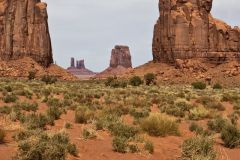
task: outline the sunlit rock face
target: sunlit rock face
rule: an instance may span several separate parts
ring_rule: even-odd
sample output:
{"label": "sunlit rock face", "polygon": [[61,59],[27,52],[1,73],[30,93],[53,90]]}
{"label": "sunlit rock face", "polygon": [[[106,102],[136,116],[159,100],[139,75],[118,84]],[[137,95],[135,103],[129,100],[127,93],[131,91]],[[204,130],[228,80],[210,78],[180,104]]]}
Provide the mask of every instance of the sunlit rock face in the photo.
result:
{"label": "sunlit rock face", "polygon": [[42,2],[39,0],[0,0],[0,58],[3,60],[12,60],[19,59],[25,57],[30,57],[43,66],[48,67],[52,62],[53,64],[51,41],[48,26],[47,4]]}
{"label": "sunlit rock face", "polygon": [[152,49],[153,51],[153,60],[157,62],[162,62],[173,63],[177,59],[204,58],[208,60],[213,62],[222,63],[229,60],[234,60],[239,59],[240,47],[240,30],[237,26],[233,28],[224,22],[217,19],[213,18],[211,14],[212,4],[212,0],[159,0],[160,17],[157,22],[154,28],[154,33]]}

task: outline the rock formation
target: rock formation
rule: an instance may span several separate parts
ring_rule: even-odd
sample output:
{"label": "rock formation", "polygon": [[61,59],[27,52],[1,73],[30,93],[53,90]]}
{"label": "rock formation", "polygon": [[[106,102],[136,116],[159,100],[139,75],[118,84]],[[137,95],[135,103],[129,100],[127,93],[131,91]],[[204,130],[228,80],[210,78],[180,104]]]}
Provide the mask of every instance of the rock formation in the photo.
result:
{"label": "rock formation", "polygon": [[132,69],[132,64],[130,50],[128,46],[116,45],[112,51],[111,53],[110,66],[106,69],[100,73],[95,76],[99,78],[107,77],[115,75],[122,75],[128,71]]}
{"label": "rock formation", "polygon": [[7,61],[20,59],[24,57],[30,57],[44,67],[48,67],[52,63],[53,63],[51,42],[49,33],[48,24],[48,17],[46,7],[47,9],[47,4],[42,2],[39,0],[0,0],[0,58]]}
{"label": "rock formation", "polygon": [[71,58],[71,66],[69,67],[74,68],[75,68],[75,59],[73,58]]}
{"label": "rock formation", "polygon": [[172,63],[176,61],[176,59],[183,59],[199,58],[208,60],[215,63],[222,63],[226,61],[234,60],[238,60],[240,57],[240,30],[237,26],[233,28],[225,23],[212,17],[210,12],[212,8],[212,0],[159,0],[160,17],[157,22],[154,28],[153,47],[153,57],[154,61],[159,62],[163,62]]}
{"label": "rock formation", "polygon": [[114,49],[112,50],[110,63],[110,67],[115,68],[119,66],[122,66],[126,68],[132,68],[131,56],[130,51],[128,46],[124,46],[116,45]]}
{"label": "rock formation", "polygon": [[77,60],[77,64],[76,68],[81,69],[87,69],[85,68],[85,64],[84,60],[79,60],[78,62]]}
{"label": "rock formation", "polygon": [[67,69],[68,72],[80,78],[89,78],[95,75],[95,74],[97,74],[92,71],[86,68],[85,69],[85,65],[84,60],[77,60],[76,63],[76,67],[75,64],[75,60],[76,59],[72,58],[71,59],[70,67],[68,68]]}

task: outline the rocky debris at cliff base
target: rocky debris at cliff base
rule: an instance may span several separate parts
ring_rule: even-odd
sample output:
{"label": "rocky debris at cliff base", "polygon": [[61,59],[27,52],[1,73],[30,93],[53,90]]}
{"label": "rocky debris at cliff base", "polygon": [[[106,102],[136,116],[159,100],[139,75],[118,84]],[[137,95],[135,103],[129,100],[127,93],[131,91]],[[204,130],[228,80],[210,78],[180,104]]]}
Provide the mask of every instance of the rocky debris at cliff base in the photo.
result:
{"label": "rocky debris at cliff base", "polygon": [[52,64],[47,68],[43,67],[31,58],[27,57],[24,57],[24,58],[16,60],[5,61],[1,60],[0,61],[0,77],[9,77],[14,78],[27,79],[30,71],[34,71],[36,74],[36,78],[39,79],[43,76],[46,75],[52,75],[56,77],[60,80],[77,80],[77,77],[74,76],[69,73],[62,68],[54,64]]}
{"label": "rocky debris at cliff base", "polygon": [[188,72],[203,73],[207,71],[208,69],[208,67],[206,66],[202,60],[192,59],[183,60],[179,59],[176,59],[175,63],[175,67],[178,69],[179,69],[183,72]]}
{"label": "rocky debris at cliff base", "polygon": [[[188,62],[190,61],[195,62],[201,64],[200,71],[195,70],[193,69],[179,68],[172,64],[164,63],[158,63],[151,61],[143,65],[128,71],[123,75],[122,76],[126,77],[130,77],[134,75],[138,75],[142,77],[147,73],[153,73],[157,75],[158,80],[160,83],[169,84],[190,84],[193,82],[198,81],[202,81],[208,83],[214,84],[215,83],[219,83],[225,86],[239,86],[240,84],[240,63],[237,61],[233,61],[225,63],[218,65],[210,63],[203,63],[201,59],[199,61],[190,59]],[[204,70],[201,69],[204,68]],[[186,67],[189,68],[191,67]]]}
{"label": "rocky debris at cliff base", "polygon": [[133,69],[131,68],[126,68],[122,66],[119,66],[115,67],[110,67],[103,71],[104,72],[99,73],[94,77],[99,78],[106,78],[112,76],[123,76],[127,73],[131,72]]}

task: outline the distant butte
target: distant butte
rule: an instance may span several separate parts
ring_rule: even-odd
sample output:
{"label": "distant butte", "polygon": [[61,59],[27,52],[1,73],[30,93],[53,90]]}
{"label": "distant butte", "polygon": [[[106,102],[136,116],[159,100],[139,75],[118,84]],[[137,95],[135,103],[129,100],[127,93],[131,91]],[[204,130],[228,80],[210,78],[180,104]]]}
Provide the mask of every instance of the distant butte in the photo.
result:
{"label": "distant butte", "polygon": [[102,72],[96,75],[96,77],[106,77],[116,75],[121,75],[130,70],[131,68],[132,70],[132,60],[130,50],[128,46],[118,45],[116,45],[112,50],[111,55],[110,64],[108,68]]}
{"label": "distant butte", "polygon": [[94,72],[90,70],[85,67],[85,63],[84,60],[77,60],[76,62],[76,66],[75,63],[75,58],[71,58],[70,65],[69,69],[68,67],[67,70],[68,72],[82,79],[83,78],[89,78],[95,75],[97,74],[95,73]]}

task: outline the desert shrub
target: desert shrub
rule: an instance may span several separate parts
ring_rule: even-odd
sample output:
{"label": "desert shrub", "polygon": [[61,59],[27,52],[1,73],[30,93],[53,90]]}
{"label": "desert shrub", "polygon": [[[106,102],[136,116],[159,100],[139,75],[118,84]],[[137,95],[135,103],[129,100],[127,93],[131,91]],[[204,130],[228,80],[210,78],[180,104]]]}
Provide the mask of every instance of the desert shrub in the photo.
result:
{"label": "desert shrub", "polygon": [[22,102],[24,103],[19,103],[15,105],[15,107],[19,107],[20,108],[23,110],[27,111],[31,111],[36,112],[38,109],[38,103],[35,102],[31,104],[26,102]]}
{"label": "desert shrub", "polygon": [[216,153],[214,150],[214,141],[212,138],[208,137],[198,136],[199,137],[190,138],[184,141],[182,145],[182,154],[181,159],[184,160],[212,160],[216,159]]}
{"label": "desert shrub", "polygon": [[22,112],[21,114],[20,108],[13,106],[9,115],[8,115],[10,119],[10,120],[15,121],[20,120],[23,116]]}
{"label": "desert shrub", "polygon": [[189,119],[192,120],[201,120],[208,117],[209,115],[209,111],[203,107],[199,106],[200,107],[194,107],[194,108],[190,110]]}
{"label": "desert shrub", "polygon": [[2,129],[0,129],[0,144],[4,143],[5,133],[6,132]]}
{"label": "desert shrub", "polygon": [[8,86],[4,86],[4,89],[8,92],[12,92],[13,90],[11,86],[7,85]]}
{"label": "desert shrub", "polygon": [[231,125],[227,125],[222,131],[221,133],[221,137],[224,143],[224,146],[230,148],[235,148],[240,146],[240,130],[235,126]]}
{"label": "desert shrub", "polygon": [[84,139],[95,139],[98,137],[96,135],[96,131],[92,129],[86,128],[84,128],[82,132],[82,135]]}
{"label": "desert shrub", "polygon": [[127,151],[128,146],[128,142],[126,138],[122,137],[114,137],[112,141],[112,145],[113,149],[115,152],[124,153]]}
{"label": "desert shrub", "polygon": [[149,115],[149,110],[146,109],[138,110],[134,108],[132,108],[129,113],[130,113],[130,115],[134,117],[134,118],[138,120],[142,118],[148,117]]}
{"label": "desert shrub", "polygon": [[137,145],[135,144],[129,144],[128,147],[131,153],[134,153],[139,152],[139,149]]}
{"label": "desert shrub", "polygon": [[21,118],[21,122],[25,124],[25,126],[29,129],[33,129],[44,128],[47,123],[47,117],[45,115],[41,114],[29,114]]}
{"label": "desert shrub", "polygon": [[105,82],[105,86],[110,86],[113,81],[117,80],[117,79],[116,75],[115,77],[108,77],[106,81]]}
{"label": "desert shrub", "polygon": [[199,82],[193,82],[192,85],[194,89],[198,89],[202,90],[206,89],[206,83],[198,81]]}
{"label": "desert shrub", "polygon": [[197,135],[208,136],[212,135],[212,132],[208,130],[204,130],[204,128],[198,125],[198,124],[194,122],[190,124],[192,125],[189,126],[189,130],[192,132],[195,132]]}
{"label": "desert shrub", "polygon": [[144,78],[146,85],[156,84],[156,75],[152,73],[148,73],[144,75]]}
{"label": "desert shrub", "polygon": [[142,79],[138,76],[134,76],[130,78],[129,83],[130,85],[135,86],[140,86],[142,83],[143,85],[143,83]]}
{"label": "desert shrub", "polygon": [[150,153],[151,154],[155,153],[154,152],[154,146],[152,142],[148,141],[146,143],[145,141],[144,148],[144,149]]}
{"label": "desert shrub", "polygon": [[0,113],[5,114],[10,114],[12,109],[10,108],[12,107],[6,106],[2,106],[4,107],[0,107]]}
{"label": "desert shrub", "polygon": [[214,102],[207,103],[206,107],[213,109],[215,109],[219,111],[224,111],[225,109],[225,108],[222,104],[222,103],[216,101]]}
{"label": "desert shrub", "polygon": [[189,114],[190,109],[194,108],[193,107],[193,105],[189,104],[191,103],[183,99],[177,99],[174,103],[173,105],[163,105],[161,108],[161,112],[166,113],[170,115],[172,115],[178,117],[184,117],[188,112]]}
{"label": "desert shrub", "polygon": [[74,155],[77,155],[76,145],[71,144],[67,134],[62,132],[51,135],[48,134],[44,132],[37,132],[33,134],[21,138],[23,138],[24,139],[18,141],[18,151],[16,156],[15,159],[20,160],[43,160],[41,159],[48,160],[65,160],[68,153],[70,153]]}
{"label": "desert shrub", "polygon": [[28,72],[28,79],[30,80],[34,80],[36,77],[36,71],[32,71],[34,70]]}
{"label": "desert shrub", "polygon": [[218,133],[219,133],[229,124],[228,120],[221,117],[222,116],[216,116],[218,117],[213,118],[215,119],[209,120],[207,124],[209,129],[214,131]]}
{"label": "desert shrub", "polygon": [[48,118],[49,118],[50,121],[50,119],[57,120],[58,120],[63,112],[60,107],[54,106],[49,106],[47,109],[46,113]]}
{"label": "desert shrub", "polygon": [[222,89],[223,88],[221,84],[217,83],[215,85],[214,83],[213,89]]}
{"label": "desert shrub", "polygon": [[114,88],[126,88],[127,86],[127,81],[126,81],[122,79],[120,79],[116,77],[108,77],[105,83],[105,86],[108,86]]}
{"label": "desert shrub", "polygon": [[50,75],[44,75],[41,79],[41,81],[45,82],[47,84],[53,84],[57,82],[57,80],[56,76]]}
{"label": "desert shrub", "polygon": [[97,130],[108,129],[110,130],[112,127],[113,126],[116,124],[121,122],[119,116],[120,115],[105,113],[103,112],[99,114],[96,119],[96,124],[95,122],[96,128]]}
{"label": "desert shrub", "polygon": [[196,101],[198,103],[202,103],[200,104],[207,105],[208,104],[216,101],[213,97],[207,96],[203,96],[199,97]]}
{"label": "desert shrub", "polygon": [[22,90],[17,90],[14,92],[15,94],[20,96],[24,96],[29,99],[32,99],[33,94],[32,91],[31,91],[27,89],[20,89]]}
{"label": "desert shrub", "polygon": [[72,124],[67,122],[67,123],[64,124],[64,128],[69,129],[73,128],[72,127]]}
{"label": "desert shrub", "polygon": [[201,134],[204,130],[202,127],[197,124],[197,123],[194,122],[190,124],[192,125],[189,126],[189,130],[192,132],[196,132],[197,134]]}
{"label": "desert shrub", "polygon": [[240,110],[240,103],[239,102],[235,102],[233,105],[233,109],[236,110]]}
{"label": "desert shrub", "polygon": [[119,137],[123,137],[127,139],[128,139],[135,136],[137,134],[138,130],[134,127],[124,124],[119,122],[119,123],[112,124],[114,125],[110,127],[110,132],[111,130],[112,135]]}
{"label": "desert shrub", "polygon": [[228,116],[230,120],[233,125],[237,125],[238,123],[239,118],[239,114],[235,112],[234,112]]}
{"label": "desert shrub", "polygon": [[148,117],[142,120],[140,123],[141,128],[149,134],[149,135],[154,136],[160,136],[175,135],[179,135],[179,132],[178,125],[175,120],[163,114],[155,113],[156,114],[152,114]]}
{"label": "desert shrub", "polygon": [[224,93],[222,96],[222,101],[225,102],[236,102],[240,99],[239,94],[235,93]]}
{"label": "desert shrub", "polygon": [[13,103],[17,101],[18,99],[16,95],[12,94],[7,94],[7,95],[3,97],[3,101],[6,103]]}
{"label": "desert shrub", "polygon": [[75,112],[75,122],[77,123],[84,124],[86,123],[94,117],[94,112],[90,110],[86,107],[82,106],[83,107],[78,107]]}

